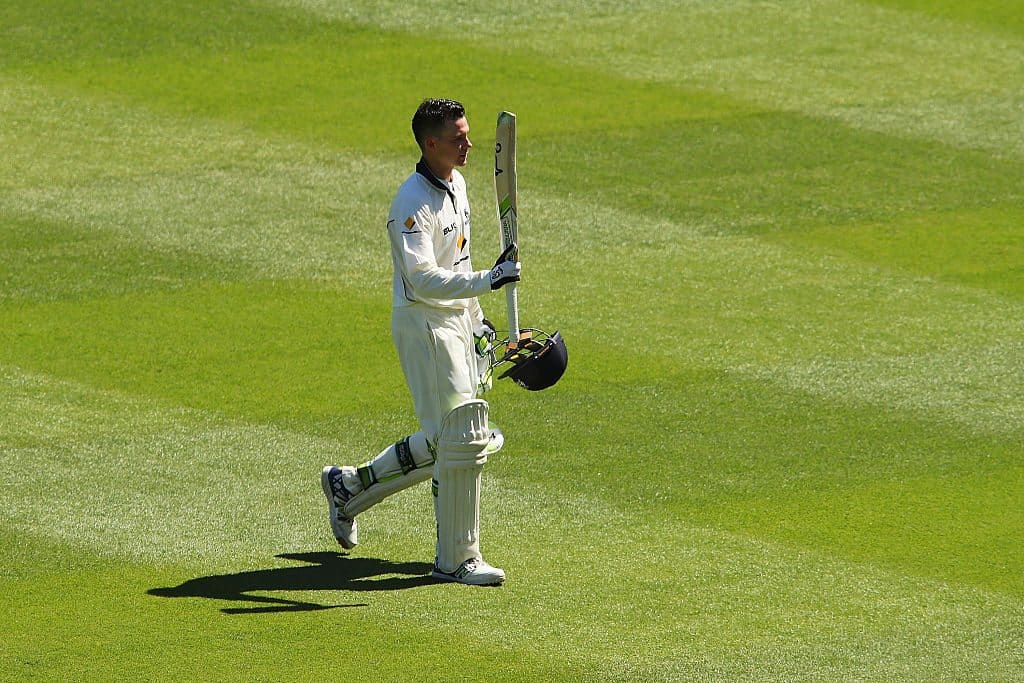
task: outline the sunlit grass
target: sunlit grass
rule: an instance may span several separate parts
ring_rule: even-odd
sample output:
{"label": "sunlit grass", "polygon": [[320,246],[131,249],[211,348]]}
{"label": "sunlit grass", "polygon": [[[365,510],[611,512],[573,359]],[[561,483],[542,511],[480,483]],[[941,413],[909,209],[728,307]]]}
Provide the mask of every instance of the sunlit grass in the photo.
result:
{"label": "sunlit grass", "polygon": [[[2,603],[1,678],[16,680],[299,680],[356,676],[369,680],[1013,680],[1019,677],[1024,593],[1024,483],[1019,458],[1024,429],[1022,194],[1020,26],[994,7],[919,3],[593,3],[576,11],[541,0],[506,18],[488,3],[345,3],[298,0],[269,2],[84,4],[56,0],[0,7],[0,531]],[[555,389],[532,395],[502,381],[488,399],[509,443],[486,467],[483,509],[483,552],[511,578],[496,591],[426,581],[434,546],[430,488],[411,489],[365,515],[358,549],[341,556],[325,523],[317,473],[325,462],[358,463],[417,428],[389,336],[390,264],[382,228],[389,199],[416,159],[407,120],[421,97],[451,95],[467,103],[475,146],[469,164],[475,262],[484,268],[497,252],[490,149],[497,110],[519,113],[523,320],[567,337],[571,368]],[[501,297],[485,297],[484,310],[503,320]]]}

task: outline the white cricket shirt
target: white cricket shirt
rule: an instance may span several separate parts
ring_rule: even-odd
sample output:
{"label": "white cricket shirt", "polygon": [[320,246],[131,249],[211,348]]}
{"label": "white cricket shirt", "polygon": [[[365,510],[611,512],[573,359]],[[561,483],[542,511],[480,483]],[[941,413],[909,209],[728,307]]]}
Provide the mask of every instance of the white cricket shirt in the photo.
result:
{"label": "white cricket shirt", "polygon": [[390,208],[387,225],[394,269],[393,288],[393,307],[403,307],[418,303],[438,308],[458,310],[469,309],[476,321],[483,317],[475,297],[490,291],[489,270],[473,271],[470,255],[471,236],[470,223],[470,210],[464,177],[455,169],[450,183],[436,177],[421,158],[414,172],[400,186]]}

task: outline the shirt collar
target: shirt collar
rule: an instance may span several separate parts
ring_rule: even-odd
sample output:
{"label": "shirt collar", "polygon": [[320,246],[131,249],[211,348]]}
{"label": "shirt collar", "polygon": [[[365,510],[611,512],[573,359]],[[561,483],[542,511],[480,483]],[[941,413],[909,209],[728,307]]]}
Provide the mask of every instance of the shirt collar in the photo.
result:
{"label": "shirt collar", "polygon": [[422,156],[416,166],[416,172],[423,176],[433,185],[444,192],[455,202],[455,195],[451,184],[439,178],[431,171]]}

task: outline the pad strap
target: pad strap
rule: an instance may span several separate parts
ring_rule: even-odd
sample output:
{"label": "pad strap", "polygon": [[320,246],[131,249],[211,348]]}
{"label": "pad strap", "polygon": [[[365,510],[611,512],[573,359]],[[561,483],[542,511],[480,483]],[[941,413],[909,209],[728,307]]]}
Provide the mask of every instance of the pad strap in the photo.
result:
{"label": "pad strap", "polygon": [[401,440],[395,444],[396,456],[400,467],[401,467],[403,474],[407,474],[414,469],[416,469],[416,464],[413,458],[410,447],[408,438]]}
{"label": "pad strap", "polygon": [[378,481],[373,469],[372,460],[357,468],[357,472],[363,489],[368,489]]}

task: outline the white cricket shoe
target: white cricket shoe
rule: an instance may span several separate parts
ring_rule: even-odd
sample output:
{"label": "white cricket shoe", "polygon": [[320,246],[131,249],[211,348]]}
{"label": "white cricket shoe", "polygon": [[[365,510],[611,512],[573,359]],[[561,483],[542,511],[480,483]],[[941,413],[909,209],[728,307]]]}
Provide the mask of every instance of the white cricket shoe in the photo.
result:
{"label": "white cricket shoe", "polygon": [[505,581],[506,575],[502,569],[491,566],[481,558],[469,558],[451,573],[445,572],[435,563],[432,573],[432,577],[440,580],[456,582],[471,585],[498,585]]}
{"label": "white cricket shoe", "polygon": [[332,531],[338,543],[347,549],[354,548],[358,542],[357,524],[355,519],[344,515],[344,504],[351,497],[351,493],[344,486],[341,468],[334,466],[327,466],[322,469],[321,480],[321,485],[329,507],[329,518]]}

